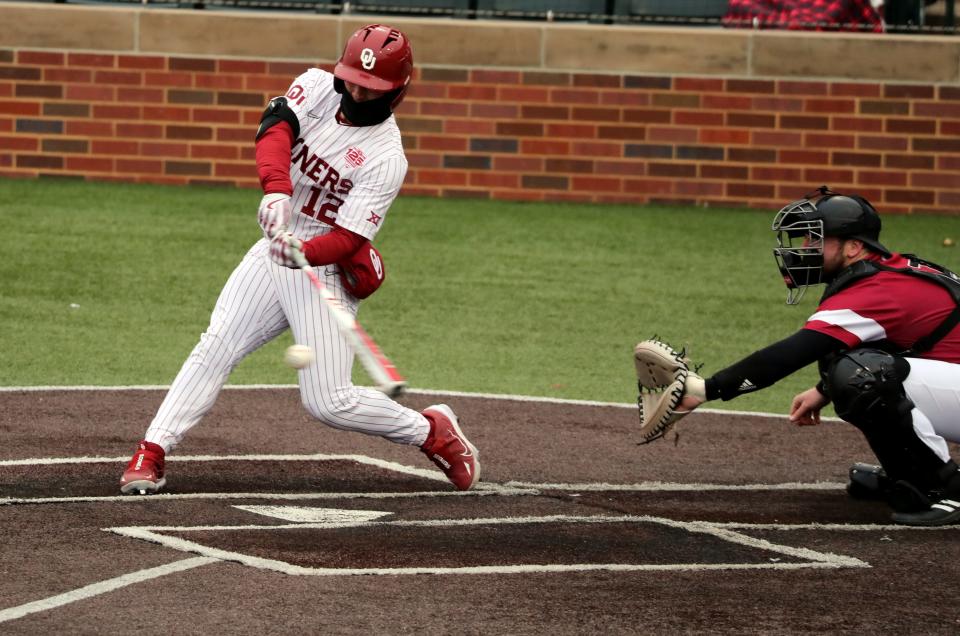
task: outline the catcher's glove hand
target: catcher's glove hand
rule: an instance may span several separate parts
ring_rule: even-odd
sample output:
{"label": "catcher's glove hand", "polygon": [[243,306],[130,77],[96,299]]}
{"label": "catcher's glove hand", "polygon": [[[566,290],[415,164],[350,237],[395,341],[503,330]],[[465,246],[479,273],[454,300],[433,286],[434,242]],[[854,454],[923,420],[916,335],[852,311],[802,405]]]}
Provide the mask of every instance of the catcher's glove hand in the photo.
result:
{"label": "catcher's glove hand", "polygon": [[637,343],[634,352],[639,394],[637,402],[639,407],[641,444],[645,444],[660,438],[679,420],[691,411],[677,411],[683,396],[689,394],[706,402],[705,383],[702,377],[689,368],[689,361],[685,356],[685,351],[677,352],[669,345],[654,338]]}

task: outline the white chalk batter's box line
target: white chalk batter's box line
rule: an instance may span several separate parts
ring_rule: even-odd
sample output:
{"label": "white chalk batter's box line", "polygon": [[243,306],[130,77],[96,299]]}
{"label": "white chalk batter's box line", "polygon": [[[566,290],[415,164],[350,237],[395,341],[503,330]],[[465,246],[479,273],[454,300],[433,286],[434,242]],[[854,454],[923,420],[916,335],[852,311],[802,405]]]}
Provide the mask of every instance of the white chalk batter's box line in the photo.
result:
{"label": "white chalk batter's box line", "polygon": [[[197,552],[213,555],[192,557],[97,582],[60,594],[0,610],[0,623],[47,611],[157,578],[224,561],[234,561],[270,570],[299,568],[312,575],[443,573],[480,574],[501,574],[547,572],[703,570],[835,568],[850,567],[869,568],[869,564],[856,558],[779,545],[734,532],[735,528],[788,530],[795,529],[832,530],[901,531],[909,528],[898,526],[825,524],[775,525],[683,522],[653,517],[579,517],[556,516],[494,519],[376,522],[381,525],[420,524],[451,524],[559,523],[656,523],[711,535],[726,540],[808,560],[801,563],[781,563],[773,557],[770,563],[688,564],[598,564],[499,566],[456,568],[326,569],[302,567],[210,548],[158,533],[171,528],[123,527],[104,529],[110,532],[166,545],[180,551]],[[504,485],[481,483],[481,489],[467,492],[373,493],[206,493],[144,497],[77,497],[0,499],[0,505],[105,501],[158,502],[179,499],[258,499],[291,500],[365,498],[370,499],[438,496],[539,495],[539,488],[524,488],[520,481]],[[634,485],[591,484],[542,484],[552,490],[596,491],[609,490],[742,490],[829,489],[842,488],[843,484],[767,484],[736,486],[648,482]],[[443,481],[435,472],[356,455],[267,455],[263,456],[173,456],[169,461],[262,461],[266,459],[293,461],[313,461],[325,459],[350,459]],[[531,397],[414,390],[413,393],[539,402],[636,408],[632,405]],[[83,457],[10,460],[0,461],[0,466],[24,466],[110,462],[122,465],[128,458]],[[169,387],[0,387],[0,392],[28,391],[165,389]],[[307,514],[336,516],[363,514],[380,516],[379,511],[336,511],[310,508]],[[252,513],[256,508],[271,509],[276,517],[279,506],[235,506]],[[768,417],[781,415],[730,411],[715,411],[719,413]],[[254,389],[297,388],[272,386],[228,387]],[[331,522],[314,524],[321,528],[331,528]],[[959,527],[949,526],[921,530],[943,530]],[[282,526],[265,526],[266,531]]]}
{"label": "white chalk batter's box line", "polygon": [[[61,594],[0,610],[0,623],[47,611],[160,577],[222,562],[236,562],[260,569],[290,574],[320,576],[434,574],[516,574],[602,571],[625,572],[696,570],[704,571],[777,569],[781,570],[857,568],[870,568],[869,563],[852,557],[781,545],[739,533],[736,529],[883,531],[923,530],[927,531],[957,529],[958,525],[936,528],[909,528],[902,526],[826,524],[753,524],[686,522],[648,516],[577,517],[568,515],[482,519],[455,519],[420,521],[372,521],[389,513],[377,511],[340,510],[311,507],[243,505],[234,507],[249,512],[285,519],[314,519],[313,523],[300,523],[266,526],[239,526],[243,530],[276,531],[286,528],[310,528],[323,529],[377,525],[385,528],[416,525],[430,527],[480,525],[568,523],[652,523],[713,536],[730,542],[782,555],[770,558],[770,563],[600,564],[596,563],[407,568],[309,568],[213,548],[179,538],[166,536],[161,532],[197,532],[239,528],[235,526],[166,527],[116,527],[103,530],[122,536],[148,541],[180,551],[201,555],[99,581]],[[440,496],[535,495],[537,490],[500,487],[500,490],[457,492],[450,491],[417,493],[328,493],[273,495],[261,493],[234,493],[179,495],[159,495],[144,497],[63,498],[10,500],[3,503],[75,502],[101,500],[138,502],[201,498],[344,499]],[[782,563],[780,559],[783,555],[806,560],[802,562]],[[83,458],[87,463],[97,458]]]}
{"label": "white chalk batter's box line", "polygon": [[[274,525],[149,527],[143,526],[105,528],[105,531],[158,544],[169,548],[218,560],[236,562],[252,567],[293,575],[326,576],[367,575],[468,574],[500,574],[595,571],[679,571],[749,569],[870,568],[869,564],[857,558],[777,544],[745,535],[709,522],[686,522],[651,516],[586,516],[552,515],[500,518],[414,520],[381,521],[355,520]],[[162,533],[196,533],[226,531],[247,531],[274,532],[291,529],[383,528],[388,534],[391,527],[424,527],[428,528],[552,524],[656,524],[714,537],[721,540],[774,554],[769,563],[671,563],[667,564],[587,563],[444,567],[360,568],[312,568],[210,547],[194,541],[168,536]],[[371,516],[392,514],[378,511],[328,511],[334,514],[341,513]],[[783,556],[800,559],[804,562],[780,563]]]}
{"label": "white chalk batter's box line", "polygon": [[[182,500],[262,500],[285,501],[422,498],[431,497],[538,496],[545,490],[569,492],[574,497],[580,492],[648,492],[723,491],[839,490],[845,485],[819,482],[806,484],[800,483],[737,485],[648,482],[632,484],[580,483],[576,484],[511,482],[504,484],[483,482],[473,491],[305,493],[211,493],[161,494],[144,497],[132,496],[21,498],[0,499],[0,505],[105,502],[161,503]],[[304,575],[297,566],[222,551],[158,534],[163,531],[268,530],[346,527],[335,518],[348,518],[346,524],[354,526],[374,523],[370,519],[391,513],[375,511],[341,511],[332,509],[267,506],[234,506],[240,509],[272,516],[268,509],[286,509],[283,519],[303,521],[298,515],[319,515],[324,521],[314,524],[255,526],[202,526],[186,528],[136,527],[112,528],[111,532],[153,542],[219,560],[231,560],[262,567],[269,561],[270,568]],[[733,529],[862,529],[866,530],[903,529],[899,526],[866,525],[862,526],[802,524],[728,524],[702,521],[684,522],[649,516],[598,517],[555,516],[488,519],[444,520],[425,522],[401,521],[376,522],[382,525],[461,525],[558,522],[581,523],[638,522],[657,523],[715,535],[724,539],[774,550],[795,550],[738,534]],[[870,566],[852,557],[825,555],[811,550],[799,552],[810,562],[799,564],[774,563],[768,564],[591,564],[454,568],[376,569],[322,569],[310,573],[323,575],[350,574],[483,573],[572,571],[592,569],[634,570],[751,568],[866,567]],[[447,480],[437,471],[417,468],[362,455],[311,454],[307,455],[208,455],[171,457],[171,461],[187,462],[238,461],[352,461],[443,482]],[[81,457],[2,460],[0,466],[20,466],[107,463],[124,463],[125,457]],[[356,514],[373,516],[358,521]]]}
{"label": "white chalk batter's box line", "polygon": [[[729,524],[679,521],[648,516],[580,517],[559,515],[544,517],[521,517],[509,519],[485,519],[375,522],[381,526],[440,526],[467,525],[573,523],[652,523],[713,536],[724,540],[777,554],[807,560],[803,562],[782,563],[779,557],[771,557],[769,563],[607,564],[554,564],[444,568],[361,568],[355,569],[309,568],[207,547],[197,543],[159,534],[178,530],[174,527],[115,527],[105,531],[166,546],[179,551],[202,554],[90,584],[74,590],[0,611],[0,623],[46,611],[160,577],[226,561],[241,563],[255,568],[292,574],[319,576],[433,574],[516,574],[602,571],[625,572],[696,570],[707,571],[776,569],[783,570],[857,568],[870,568],[869,564],[857,558],[775,544],[735,532],[734,528],[765,529],[763,524]],[[300,528],[313,526],[319,528],[372,525],[371,519],[387,514],[375,511],[337,510],[309,508],[299,510],[314,517],[367,519],[364,521],[330,521],[321,523],[258,527],[245,525],[243,529],[274,530],[285,527]],[[808,524],[793,526],[768,526],[775,529],[837,529],[851,531],[891,531],[913,529],[902,526],[853,525],[826,525]],[[267,506],[235,506],[246,511],[276,516],[292,514],[289,507]],[[181,532],[215,530],[216,526],[181,528]],[[952,529],[957,525],[938,528],[921,528],[927,531]]]}
{"label": "white chalk batter's box line", "polygon": [[[844,488],[845,484],[829,482],[731,485],[720,484],[645,482],[630,484],[586,483],[540,483],[511,481],[504,484],[480,482],[474,491],[462,492],[450,491],[403,493],[222,493],[160,494],[147,497],[123,496],[52,497],[48,498],[0,498],[0,505],[56,503],[105,502],[162,502],[180,499],[287,499],[387,498],[421,496],[467,496],[492,494],[513,495],[538,495],[544,490],[579,492],[601,492],[606,491],[639,492],[728,491],[838,490]],[[169,457],[167,462],[255,462],[271,461],[289,462],[350,461],[447,484],[447,478],[436,470],[409,466],[394,462],[357,454],[259,454],[255,455],[186,455]],[[0,460],[0,467],[68,465],[110,463],[122,466],[128,461],[128,457],[62,457]]]}

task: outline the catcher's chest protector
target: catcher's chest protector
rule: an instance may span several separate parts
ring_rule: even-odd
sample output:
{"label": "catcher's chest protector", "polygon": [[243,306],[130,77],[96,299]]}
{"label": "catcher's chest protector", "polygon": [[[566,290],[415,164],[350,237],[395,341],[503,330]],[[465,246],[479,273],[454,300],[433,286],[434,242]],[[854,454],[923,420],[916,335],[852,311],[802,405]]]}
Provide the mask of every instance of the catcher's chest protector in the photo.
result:
{"label": "catcher's chest protector", "polygon": [[925,279],[936,283],[947,289],[957,306],[935,330],[913,344],[904,354],[921,353],[929,350],[941,339],[949,333],[960,321],[960,276],[948,269],[935,263],[922,259],[912,254],[901,255],[908,261],[908,267],[893,267],[867,260],[859,261],[842,271],[826,288],[819,302],[823,303],[827,299],[855,282],[872,276],[882,271],[896,272]]}

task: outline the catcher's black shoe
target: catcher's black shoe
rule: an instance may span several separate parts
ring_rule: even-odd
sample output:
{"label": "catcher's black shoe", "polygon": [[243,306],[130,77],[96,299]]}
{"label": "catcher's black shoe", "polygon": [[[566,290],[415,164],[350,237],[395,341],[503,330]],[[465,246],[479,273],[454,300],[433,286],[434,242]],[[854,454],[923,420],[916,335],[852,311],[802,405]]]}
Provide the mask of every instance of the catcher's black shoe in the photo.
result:
{"label": "catcher's black shoe", "polygon": [[906,513],[913,514],[928,510],[942,495],[941,493],[924,493],[911,483],[903,480],[894,483],[890,490],[885,494],[885,499],[890,507],[898,513]]}
{"label": "catcher's black shoe", "polygon": [[936,492],[929,493],[932,503],[919,510],[909,510],[897,509],[892,518],[895,523],[913,526],[942,526],[960,523],[960,469],[953,460],[949,460],[938,472],[938,476],[944,487]]}
{"label": "catcher's black shoe", "polygon": [[925,493],[909,482],[902,480],[895,481],[889,477],[881,466],[863,463],[856,463],[850,468],[849,479],[846,488],[848,494],[852,499],[885,501],[893,510],[902,513],[913,513],[928,510],[932,504],[941,497],[942,493]]}
{"label": "catcher's black shoe", "polygon": [[904,525],[932,527],[950,525],[960,522],[960,501],[945,498],[938,501],[925,510],[917,512],[897,512],[892,515],[892,520],[896,523]]}

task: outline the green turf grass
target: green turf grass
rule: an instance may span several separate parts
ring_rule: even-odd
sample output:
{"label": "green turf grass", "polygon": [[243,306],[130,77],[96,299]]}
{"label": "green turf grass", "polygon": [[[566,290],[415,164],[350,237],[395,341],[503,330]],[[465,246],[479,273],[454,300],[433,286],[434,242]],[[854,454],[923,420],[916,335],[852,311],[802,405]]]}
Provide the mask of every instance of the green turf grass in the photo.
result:
{"label": "green turf grass", "polygon": [[[686,346],[707,375],[800,327],[816,305],[819,289],[814,289],[799,307],[784,306],[785,291],[772,257],[771,211],[490,202],[407,197],[397,200],[377,241],[389,271],[384,287],[361,306],[360,320],[415,387],[628,402],[635,398],[631,351],[635,341],[657,334],[673,344]],[[230,272],[259,234],[255,211],[260,193],[249,190],[147,186],[44,180],[0,180],[0,317],[1,385],[100,385],[169,384],[204,329],[218,293]],[[911,251],[960,270],[960,248],[941,246],[944,236],[959,238],[956,218],[886,215],[883,240],[892,250]],[[281,363],[282,351],[291,342],[287,334],[245,359],[230,378],[232,384],[296,382],[296,374]],[[772,388],[714,407],[783,412],[794,394],[815,381],[810,367]],[[356,381],[369,382],[357,365]]]}

